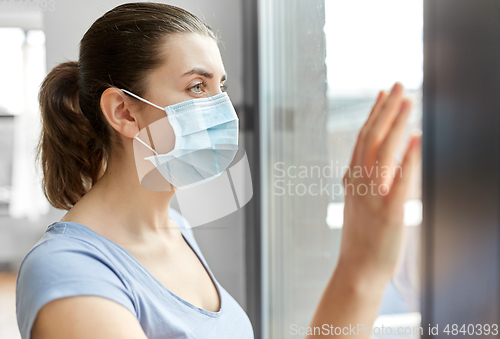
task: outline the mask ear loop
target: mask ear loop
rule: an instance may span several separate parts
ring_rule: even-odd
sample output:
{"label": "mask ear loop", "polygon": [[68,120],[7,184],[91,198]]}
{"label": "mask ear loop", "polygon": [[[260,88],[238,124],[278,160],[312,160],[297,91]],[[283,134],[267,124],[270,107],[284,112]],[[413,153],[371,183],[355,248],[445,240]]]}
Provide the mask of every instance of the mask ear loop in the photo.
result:
{"label": "mask ear loop", "polygon": [[132,96],[137,99],[153,106],[161,110],[165,111],[165,109],[142,98],[137,95],[130,92],[124,89],[120,89],[124,92]]}
{"label": "mask ear loop", "polygon": [[145,146],[153,152],[154,152],[157,157],[159,155],[155,150],[142,140],[140,138],[136,136],[136,137],[133,138],[135,139]]}
{"label": "mask ear loop", "polygon": [[[163,167],[163,166],[159,161],[157,157],[159,154],[151,147],[137,136],[134,138],[146,147],[151,150],[155,154],[154,159],[156,166],[156,167],[162,176],[166,179],[166,177],[162,171]],[[172,183],[169,181],[171,188],[174,187]]]}
{"label": "mask ear loop", "polygon": [[[137,136],[133,137],[150,150],[155,154],[154,158],[157,165],[157,168],[161,168],[161,164],[159,162],[157,157],[155,156],[159,156],[159,155],[154,148],[153,148],[142,140]],[[142,98],[135,94],[124,89],[121,89],[122,91],[143,102],[151,105],[161,110],[166,112],[165,109]],[[147,131],[151,142],[152,142],[151,136],[150,134],[149,127]],[[170,183],[171,187],[173,187],[174,186]]]}
{"label": "mask ear loop", "polygon": [[[137,95],[127,90],[123,89],[120,89],[124,92],[133,97],[137,99],[153,106],[161,110],[165,111],[165,109],[144,99]],[[158,156],[159,155],[155,150],[155,149],[151,147],[137,136],[135,136],[134,139],[138,140],[138,141],[149,149],[153,152]],[[149,128],[148,130],[148,135],[150,135]]]}

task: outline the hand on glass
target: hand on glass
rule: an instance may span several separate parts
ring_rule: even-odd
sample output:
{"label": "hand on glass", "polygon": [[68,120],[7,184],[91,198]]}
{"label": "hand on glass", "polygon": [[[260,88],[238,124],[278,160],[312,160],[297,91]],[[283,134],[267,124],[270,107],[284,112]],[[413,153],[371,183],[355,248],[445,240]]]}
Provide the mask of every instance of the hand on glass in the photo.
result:
{"label": "hand on glass", "polygon": [[394,275],[403,240],[403,222],[404,210],[403,205],[407,197],[412,177],[416,171],[421,159],[421,133],[413,133],[401,164],[396,164],[396,152],[406,129],[407,120],[411,110],[411,101],[402,96],[403,86],[396,82],[388,96],[384,91],[380,93],[369,117],[359,134],[349,169],[344,176],[344,188],[346,192],[344,216],[345,221],[343,230],[340,260],[339,264],[348,267],[355,267],[358,273],[386,283]]}
{"label": "hand on glass", "polygon": [[[411,110],[411,101],[403,97],[403,86],[397,82],[389,94],[381,91],[367,120],[359,134],[350,165],[344,177],[345,203],[341,249],[338,263],[319,304],[311,325],[321,327],[325,324],[342,329],[356,327],[359,323],[371,327],[379,309],[385,286],[395,273],[403,242],[404,226],[404,205],[412,179],[417,171],[421,158],[421,133],[413,133],[401,164],[396,163],[395,154],[406,129],[407,120]],[[363,332],[355,334],[357,338],[370,337]]]}

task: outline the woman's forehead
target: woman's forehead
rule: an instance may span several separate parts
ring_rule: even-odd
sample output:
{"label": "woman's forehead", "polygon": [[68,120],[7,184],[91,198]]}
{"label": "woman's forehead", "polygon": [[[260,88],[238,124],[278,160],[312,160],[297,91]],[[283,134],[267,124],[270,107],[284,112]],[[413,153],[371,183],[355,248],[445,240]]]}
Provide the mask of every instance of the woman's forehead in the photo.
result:
{"label": "woman's forehead", "polygon": [[186,34],[175,34],[169,37],[164,45],[166,57],[164,65],[161,67],[162,71],[178,79],[189,75],[196,74],[209,78],[213,77],[220,78],[225,75],[225,71],[219,49],[216,42],[213,38],[194,33]]}

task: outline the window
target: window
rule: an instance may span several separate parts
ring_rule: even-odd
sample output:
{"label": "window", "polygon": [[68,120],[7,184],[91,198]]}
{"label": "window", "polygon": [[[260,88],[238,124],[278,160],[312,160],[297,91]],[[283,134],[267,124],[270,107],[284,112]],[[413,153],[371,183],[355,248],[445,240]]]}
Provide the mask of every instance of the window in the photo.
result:
{"label": "window", "polygon": [[[343,194],[341,180],[349,161],[357,134],[368,115],[379,90],[388,89],[396,81],[402,82],[414,104],[407,132],[421,125],[421,91],[423,75],[423,23],[422,0],[399,1],[395,0],[372,1],[368,0],[313,0],[308,2],[272,0],[260,3],[260,83],[262,137],[261,146],[263,197],[263,320],[264,338],[293,338],[292,326],[308,326],[321,295],[337,261],[342,229]],[[408,226],[406,249],[402,267],[393,281],[387,288],[378,321],[389,322],[398,326],[418,325],[417,249],[419,229],[421,218],[420,183],[415,183],[411,198],[405,206],[405,222]]]}
{"label": "window", "polygon": [[45,36],[42,30],[25,30],[14,27],[2,27],[0,31],[0,42],[3,52],[0,56],[0,72],[3,76],[0,80],[0,123],[1,135],[0,156],[2,160],[0,168],[0,214],[15,217],[35,217],[48,212],[48,205],[41,191],[40,182],[34,167],[34,152],[39,132],[39,115],[37,98],[38,88],[45,74]]}

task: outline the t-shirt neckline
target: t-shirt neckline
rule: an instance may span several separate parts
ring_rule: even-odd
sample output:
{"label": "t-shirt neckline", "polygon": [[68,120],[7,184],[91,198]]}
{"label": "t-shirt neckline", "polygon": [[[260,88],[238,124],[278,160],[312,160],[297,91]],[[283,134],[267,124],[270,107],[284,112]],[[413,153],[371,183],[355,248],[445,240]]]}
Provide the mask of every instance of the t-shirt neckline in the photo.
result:
{"label": "t-shirt neckline", "polygon": [[217,281],[210,270],[206,265],[188,239],[184,236],[184,228],[179,226],[182,236],[184,240],[195,254],[211,279],[216,289],[218,295],[220,306],[217,312],[210,311],[196,306],[175,294],[166,287],[139,262],[133,255],[120,245],[83,224],[76,222],[66,222],[58,221],[50,225],[47,229],[48,230],[57,224],[62,224],[66,225],[71,224],[77,225],[82,227],[98,237],[102,238],[111,243],[125,253],[131,260],[135,262],[142,271],[159,286],[162,291],[167,293],[184,305],[198,312],[211,317],[218,317],[222,315],[223,311],[223,303],[221,290]]}

